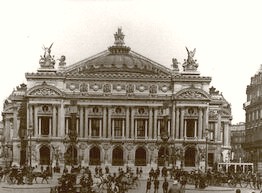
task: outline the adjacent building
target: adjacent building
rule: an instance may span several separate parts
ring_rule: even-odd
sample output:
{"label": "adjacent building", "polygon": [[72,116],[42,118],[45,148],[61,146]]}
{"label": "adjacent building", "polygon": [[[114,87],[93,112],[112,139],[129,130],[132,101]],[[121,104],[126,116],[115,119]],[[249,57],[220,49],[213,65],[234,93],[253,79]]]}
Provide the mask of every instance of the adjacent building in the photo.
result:
{"label": "adjacent building", "polygon": [[249,85],[247,86],[246,90],[247,100],[244,104],[244,109],[246,112],[246,134],[245,149],[247,153],[248,151],[248,159],[249,161],[254,163],[256,168],[261,171],[262,171],[262,131],[261,133],[262,125],[262,65],[261,65],[260,69],[252,78],[251,76],[251,81]]}
{"label": "adjacent building", "polygon": [[211,77],[200,76],[197,62],[194,57],[196,50],[191,51],[187,49],[187,56],[180,69],[179,63],[175,57],[172,61],[171,69],[135,52],[125,45],[123,31],[119,29],[114,35],[115,40],[113,45],[106,50],[94,56],[89,57],[71,65],[67,65],[65,56],[61,57],[57,66],[53,55],[51,57],[51,46],[46,48],[39,61],[39,68],[34,72],[25,74],[27,82],[17,87],[6,100],[2,114],[4,126],[4,138],[3,143],[12,144],[12,164],[53,165],[75,164],[88,165],[100,165],[122,166],[126,165],[135,166],[151,166],[164,165],[188,168],[203,168],[228,159],[228,155],[231,151],[230,140],[231,109],[230,105],[219,91],[210,85]]}
{"label": "adjacent building", "polygon": [[245,123],[241,122],[240,123],[231,125],[230,127],[231,133],[231,156],[230,158],[232,162],[248,162],[246,154],[244,150],[245,138]]}

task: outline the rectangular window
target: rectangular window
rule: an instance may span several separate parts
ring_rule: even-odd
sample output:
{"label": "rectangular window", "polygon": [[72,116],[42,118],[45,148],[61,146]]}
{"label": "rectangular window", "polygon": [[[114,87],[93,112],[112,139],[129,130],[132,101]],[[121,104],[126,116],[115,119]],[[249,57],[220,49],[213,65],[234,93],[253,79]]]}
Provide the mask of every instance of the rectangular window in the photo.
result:
{"label": "rectangular window", "polygon": [[189,137],[194,137],[195,131],[195,120],[193,119],[188,119],[184,120],[186,121],[186,136]]}
{"label": "rectangular window", "polygon": [[121,137],[122,135],[122,128],[124,119],[114,119],[114,129],[113,127],[114,131],[114,136],[117,137]]}
{"label": "rectangular window", "polygon": [[100,119],[96,118],[93,118],[89,121],[91,121],[91,136],[94,137],[99,137],[99,133],[100,123]]}
{"label": "rectangular window", "polygon": [[140,138],[144,138],[145,136],[145,130],[146,126],[145,123],[145,119],[138,119],[137,122],[137,137]]}
{"label": "rectangular window", "polygon": [[49,121],[50,117],[48,117],[42,116],[41,118],[40,116],[41,122],[41,135],[49,135],[49,129],[50,125]]}
{"label": "rectangular window", "polygon": [[215,129],[216,123],[214,122],[209,122],[209,139],[210,141],[214,141],[215,139]]}

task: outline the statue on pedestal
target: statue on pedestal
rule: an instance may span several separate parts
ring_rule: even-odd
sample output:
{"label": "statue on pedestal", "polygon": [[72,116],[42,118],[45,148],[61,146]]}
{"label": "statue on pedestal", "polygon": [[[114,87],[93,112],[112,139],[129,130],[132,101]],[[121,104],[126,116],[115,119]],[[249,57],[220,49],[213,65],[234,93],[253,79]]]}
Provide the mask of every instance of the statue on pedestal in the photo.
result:
{"label": "statue on pedestal", "polygon": [[43,57],[41,54],[40,58],[39,63],[42,69],[43,68],[54,68],[55,62],[54,56],[51,56],[51,50],[53,43],[48,47],[43,46],[44,53]]}
{"label": "statue on pedestal", "polygon": [[184,71],[196,71],[198,67],[197,60],[194,59],[195,54],[196,50],[196,47],[193,51],[189,51],[187,47],[186,48],[188,56],[188,58],[184,60],[183,67]]}

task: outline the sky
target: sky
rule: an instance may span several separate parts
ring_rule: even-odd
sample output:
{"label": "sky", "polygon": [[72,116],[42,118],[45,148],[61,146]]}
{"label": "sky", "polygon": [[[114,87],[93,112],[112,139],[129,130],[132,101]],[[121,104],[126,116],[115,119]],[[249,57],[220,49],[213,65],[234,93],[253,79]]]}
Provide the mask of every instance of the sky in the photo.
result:
{"label": "sky", "polygon": [[208,76],[212,77],[211,85],[221,92],[225,98],[231,105],[233,118],[232,124],[245,121],[245,112],[242,104],[246,102],[246,87],[250,84],[250,80],[258,71],[262,62],[262,28],[261,21],[262,17],[261,4],[260,0],[180,0],[101,0],[11,0],[0,2],[0,53],[1,58],[0,83],[1,90],[0,95],[0,109],[2,109],[4,100],[10,95],[14,88],[22,83],[26,83],[25,72],[36,72],[39,67],[40,55],[44,54],[42,46],[49,46],[53,43],[51,55],[55,55],[56,60],[65,54],[68,66],[105,50],[114,43],[113,35],[120,26],[125,36],[125,44],[134,51],[158,63],[170,68],[173,58],[177,58],[182,63],[187,56],[186,46],[191,50],[196,49],[195,59],[197,59],[199,65],[198,69],[202,76]]}

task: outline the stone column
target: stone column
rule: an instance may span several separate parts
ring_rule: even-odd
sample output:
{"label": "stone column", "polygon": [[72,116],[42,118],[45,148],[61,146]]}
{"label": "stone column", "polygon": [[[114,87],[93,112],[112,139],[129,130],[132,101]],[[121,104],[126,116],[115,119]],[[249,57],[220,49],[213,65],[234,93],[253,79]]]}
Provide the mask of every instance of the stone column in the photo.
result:
{"label": "stone column", "polygon": [[126,138],[125,137],[124,133],[125,129],[125,120],[123,118],[122,123],[122,139]]}
{"label": "stone column", "polygon": [[205,137],[204,133],[206,132],[206,129],[208,129],[208,120],[209,122],[208,117],[209,112],[208,111],[208,107],[205,107],[204,110],[204,116],[203,125],[203,129],[202,133],[203,137]]}
{"label": "stone column", "polygon": [[187,138],[187,123],[184,119],[184,138]]}
{"label": "stone column", "polygon": [[107,116],[106,118],[107,114],[107,107],[103,107],[103,137],[106,138],[107,134],[106,136],[107,126]]}
{"label": "stone column", "polygon": [[36,105],[34,105],[34,125],[35,133],[35,137],[39,137],[37,136],[41,133],[37,132],[39,131],[38,126],[38,115],[37,114],[38,110],[38,106]]}
{"label": "stone column", "polygon": [[130,123],[131,129],[131,139],[134,139],[134,109],[135,108],[131,107],[131,125]]}
{"label": "stone column", "polygon": [[153,138],[156,139],[157,139],[157,133],[158,129],[157,122],[158,112],[157,108],[154,108],[154,126],[153,131],[154,133]]}
{"label": "stone column", "polygon": [[92,136],[92,121],[90,119],[89,124],[89,138],[93,137]]}
{"label": "stone column", "polygon": [[[18,111],[17,113],[17,109],[15,106],[13,114],[14,117],[13,120],[13,137],[16,138],[17,138],[18,134],[18,125],[17,127],[18,123],[17,125],[18,116],[17,118]],[[31,116],[32,114],[32,107],[30,104],[31,108]],[[31,120],[31,122],[32,127],[33,125]]]}
{"label": "stone column", "polygon": [[61,128],[62,130],[61,125],[61,109],[58,105],[57,112],[57,117],[58,121],[57,122],[57,134],[60,138],[61,134]]}
{"label": "stone column", "polygon": [[60,124],[60,129],[59,127],[60,131],[60,137],[64,137],[65,135],[65,111],[64,107],[63,100],[61,101],[60,110],[60,114],[59,118],[60,116],[60,122],[59,120]]}
{"label": "stone column", "polygon": [[33,106],[30,104],[28,104],[29,112],[29,125],[31,125],[34,129],[33,118]]}
{"label": "stone column", "polygon": [[38,130],[38,135],[41,136],[42,135],[41,130],[41,118],[37,118],[38,120],[38,128],[37,126]]}
{"label": "stone column", "polygon": [[114,125],[115,123],[113,118],[112,123],[112,139],[116,138],[115,137],[115,130],[114,126],[116,125]]}
{"label": "stone column", "polygon": [[108,138],[111,138],[111,132],[112,134],[111,129],[112,129],[111,126],[111,117],[112,111],[111,107],[108,107],[108,121],[107,119],[108,123]]}
{"label": "stone column", "polygon": [[171,113],[171,139],[174,139],[175,137],[175,125],[176,111],[175,105],[173,103]]}
{"label": "stone column", "polygon": [[129,130],[130,126],[129,128],[130,124],[129,119],[130,118],[129,107],[126,107],[126,137],[128,140],[129,136]]}
{"label": "stone column", "polygon": [[157,139],[160,135],[160,121],[158,121],[157,126]]}
{"label": "stone column", "polygon": [[214,137],[214,141],[217,142],[218,134],[217,129],[218,131],[218,124],[219,123],[215,122],[215,126]]}
{"label": "stone column", "polygon": [[148,138],[151,139],[152,137],[152,132],[153,128],[152,123],[153,114],[152,107],[149,107],[149,123],[148,130],[149,128],[148,134]]}
{"label": "stone column", "polygon": [[102,135],[102,121],[103,120],[99,119],[99,136],[101,139]]}
{"label": "stone column", "polygon": [[202,108],[197,109],[199,110],[198,125],[198,138],[201,139],[202,139],[203,128],[202,124],[203,126],[203,115]]}
{"label": "stone column", "polygon": [[180,114],[179,110],[180,112],[179,108],[176,108],[176,120],[175,131],[176,129],[175,134],[175,139],[179,139],[179,118]]}
{"label": "stone column", "polygon": [[229,146],[229,142],[231,142],[229,140],[230,136],[229,138],[230,134],[229,130],[229,126],[228,122],[224,122],[224,133],[225,131],[224,135],[225,139],[224,138],[225,142],[225,146]]}
{"label": "stone column", "polygon": [[49,137],[53,136],[52,135],[52,118],[49,117]]}
{"label": "stone column", "polygon": [[81,105],[80,110],[79,125],[80,129],[79,127],[80,131],[80,138],[83,138],[84,137],[84,133],[83,124],[84,120],[83,113],[84,115],[83,111],[83,107]]}
{"label": "stone column", "polygon": [[148,122],[149,121],[145,120],[145,139],[149,138],[148,137],[148,131],[147,133],[148,125],[147,127]]}
{"label": "stone column", "polygon": [[222,114],[218,113],[218,121],[217,128],[218,126],[217,131],[217,140],[219,141],[223,140],[221,138],[221,115]]}
{"label": "stone column", "polygon": [[88,122],[88,116],[89,110],[88,112],[88,107],[85,107],[85,130],[84,137],[87,138],[88,136],[88,127],[89,129],[88,125],[89,127]]}
{"label": "stone column", "polygon": [[135,121],[135,137],[133,138],[137,139],[137,118]]}
{"label": "stone column", "polygon": [[170,121],[171,120],[167,120],[167,126],[168,134],[170,137],[171,134]]}
{"label": "stone column", "polygon": [[180,123],[180,127],[181,125],[180,130],[180,139],[183,139],[184,137],[184,108],[181,108],[181,112]]}
{"label": "stone column", "polygon": [[197,136],[197,122],[198,121],[194,120],[194,138],[198,137]]}
{"label": "stone column", "polygon": [[66,119],[66,123],[65,130],[65,134],[68,134],[69,128],[69,121],[67,117]]}
{"label": "stone column", "polygon": [[57,119],[56,115],[57,117],[56,112],[56,107],[54,104],[53,106],[52,113],[53,111],[52,118],[52,136],[56,137],[54,136],[56,136],[56,131],[57,127],[56,124],[57,120],[56,117]]}

